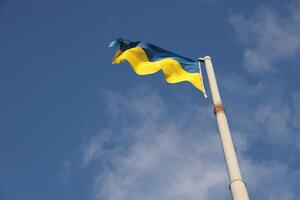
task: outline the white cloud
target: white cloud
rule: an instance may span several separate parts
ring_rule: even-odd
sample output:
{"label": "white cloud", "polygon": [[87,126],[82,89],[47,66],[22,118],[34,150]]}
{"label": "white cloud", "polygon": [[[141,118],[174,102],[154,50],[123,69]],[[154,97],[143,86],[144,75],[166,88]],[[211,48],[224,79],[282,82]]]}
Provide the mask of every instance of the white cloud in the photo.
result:
{"label": "white cloud", "polygon": [[[83,165],[87,167],[94,165],[97,170],[93,185],[95,199],[118,200],[132,199],[130,200],[147,199],[165,200],[174,199],[196,200],[217,199],[230,199],[230,193],[228,187],[227,174],[215,122],[210,108],[204,108],[190,101],[182,100],[177,107],[166,104],[158,94],[146,91],[145,93],[140,91],[125,95],[108,92],[107,95],[111,117],[111,127],[95,136],[86,144],[83,161]],[[293,187],[296,181],[291,181],[291,174],[297,175],[295,171],[291,169],[285,164],[278,161],[264,162],[251,159],[245,155],[250,145],[248,134],[233,132],[235,141],[239,151],[238,153],[244,174],[249,187],[250,195],[256,199],[271,199],[292,200],[296,199]],[[259,184],[265,184],[264,189]],[[265,116],[269,115],[266,109]]]}
{"label": "white cloud", "polygon": [[243,160],[241,167],[245,173],[245,176],[248,181],[248,188],[250,192],[250,199],[269,199],[292,200],[296,200],[298,196],[297,196],[295,188],[297,188],[296,184],[294,184],[298,182],[291,177],[299,177],[298,171],[291,170],[286,164],[275,162],[259,162],[251,160]]}
{"label": "white cloud", "polygon": [[243,53],[246,67],[249,71],[261,73],[265,71],[274,70],[274,66],[282,61],[285,61],[293,58],[299,54],[300,46],[300,28],[299,24],[300,20],[299,13],[299,6],[295,4],[289,15],[285,17],[281,16],[271,9],[262,5],[258,8],[253,16],[247,18],[241,15],[232,15],[229,20],[235,29],[237,38],[241,41],[245,48]]}
{"label": "white cloud", "polygon": [[269,134],[272,139],[278,140],[283,143],[282,139],[283,141],[289,133],[294,133],[290,130],[291,112],[290,108],[286,105],[281,104],[272,102],[268,102],[260,107],[260,105],[255,114],[256,121],[264,126],[265,126],[266,130],[268,130],[267,134]]}
{"label": "white cloud", "polygon": [[291,95],[287,95],[286,91],[286,87],[275,82],[271,82],[268,80],[262,79],[257,82],[250,82],[242,76],[237,74],[229,74],[222,80],[224,91],[228,94],[235,94],[233,95],[226,95],[226,99],[229,103],[233,118],[233,122],[236,127],[237,131],[242,133],[247,141],[250,142],[260,141],[267,142],[270,147],[274,147],[278,145],[282,148],[296,148],[295,142],[300,143],[300,138],[295,130],[298,126],[298,122],[300,118],[297,113],[297,109],[300,110],[298,103],[300,96],[297,92]]}
{"label": "white cloud", "polygon": [[[107,168],[99,172],[94,185],[97,199],[108,199],[112,200],[133,199],[200,199],[217,198],[228,195],[226,180],[227,178],[218,136],[216,131],[211,128],[213,123],[212,116],[208,111],[196,106],[195,109],[189,109],[189,112],[184,113],[180,107],[176,112],[178,116],[172,115],[172,111],[168,111],[166,105],[159,95],[151,93],[141,97],[134,96],[126,97],[113,94],[109,94],[109,102],[113,104],[113,110],[117,111],[119,115],[117,116],[113,114],[116,122],[125,116],[135,119],[130,122],[122,123],[122,127],[118,132],[117,138],[113,127],[110,133],[106,131],[93,138],[86,147],[83,165],[91,164],[91,160],[101,161],[106,160]],[[106,149],[101,136],[111,134],[110,143]],[[201,121],[209,126],[205,131],[200,128]],[[209,118],[211,123],[207,123]]]}
{"label": "white cloud", "polygon": [[104,152],[102,151],[104,143],[105,143],[105,137],[106,135],[103,131],[103,133],[94,138],[90,142],[90,143],[85,146],[84,154],[83,159],[83,164],[84,168],[86,166],[99,157],[101,157],[101,156]]}

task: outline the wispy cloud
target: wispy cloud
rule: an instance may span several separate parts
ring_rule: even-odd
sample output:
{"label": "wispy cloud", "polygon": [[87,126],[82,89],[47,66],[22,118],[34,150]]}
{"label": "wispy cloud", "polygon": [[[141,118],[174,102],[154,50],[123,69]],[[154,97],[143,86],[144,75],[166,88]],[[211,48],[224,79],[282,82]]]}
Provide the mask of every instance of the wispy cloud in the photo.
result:
{"label": "wispy cloud", "polygon": [[242,15],[232,15],[229,20],[235,29],[236,35],[239,40],[244,46],[244,58],[247,69],[252,72],[260,73],[271,70],[274,70],[276,65],[282,61],[293,58],[299,54],[300,46],[300,28],[299,24],[300,20],[299,13],[299,5],[295,3],[293,8],[291,8],[288,16],[281,16],[274,10],[265,6],[260,6],[256,11],[253,16],[245,17]]}
{"label": "wispy cloud", "polygon": [[248,181],[247,185],[250,192],[250,199],[272,199],[291,200],[295,200],[298,198],[298,194],[296,193],[297,189],[297,182],[294,178],[299,176],[299,170],[291,170],[286,164],[277,162],[260,162],[252,160],[247,159],[242,161],[242,168],[245,172],[245,176]]}
{"label": "wispy cloud", "polygon": [[256,82],[246,80],[243,76],[236,74],[228,74],[222,81],[226,93],[235,95],[228,95],[227,98],[230,102],[230,106],[233,112],[238,130],[244,134],[244,136],[248,136],[248,140],[268,140],[268,144],[271,145],[279,144],[283,147],[295,148],[293,144],[296,141],[300,141],[300,137],[296,133],[295,129],[298,116],[296,111],[299,107],[297,99],[299,98],[298,91],[290,95],[286,95],[286,87],[278,84],[278,83],[263,79]]}
{"label": "wispy cloud", "polygon": [[[118,116],[114,115],[117,123],[127,115],[127,120],[121,122],[122,126],[119,130],[115,130],[115,126],[109,131],[103,132],[93,138],[86,148],[83,164],[91,163],[86,160],[100,162],[106,166],[105,170],[101,170],[95,180],[95,186],[96,196],[99,200],[103,198],[112,200],[123,199],[198,199],[219,198],[227,194],[227,190],[221,185],[226,185],[226,174],[221,151],[218,139],[217,132],[211,128],[214,121],[208,122],[212,117],[207,111],[200,107],[196,109],[181,113],[182,108],[173,112],[168,110],[167,106],[159,95],[154,93],[143,96],[136,96],[134,95],[127,97],[116,94],[110,94],[110,104],[113,100],[114,107],[113,110],[118,110]],[[208,125],[207,130],[201,130],[201,122]],[[101,138],[104,134],[109,138],[105,144]],[[178,114],[177,116],[172,116],[172,112]]]}
{"label": "wispy cloud", "polygon": [[[108,106],[111,116],[111,127],[96,135],[86,145],[82,164],[86,167],[94,165],[97,170],[93,185],[95,199],[119,200],[128,199],[155,199],[159,200],[180,199],[192,200],[219,199],[230,199],[227,176],[218,134],[210,107],[202,107],[192,102],[183,100],[177,107],[168,104],[155,92],[140,91],[127,94],[123,94],[108,92],[106,96],[108,100]],[[249,190],[256,199],[272,199],[295,200],[294,182],[285,183],[286,178],[291,179],[292,174],[296,175],[297,171],[289,168],[286,164],[279,161],[260,161],[259,156],[254,160],[247,156],[248,148],[251,144],[248,137],[249,133],[242,134],[234,132],[236,145],[239,151],[239,156],[242,166],[242,171],[249,182]],[[260,184],[268,185],[263,190]],[[268,111],[264,111],[267,115]]]}

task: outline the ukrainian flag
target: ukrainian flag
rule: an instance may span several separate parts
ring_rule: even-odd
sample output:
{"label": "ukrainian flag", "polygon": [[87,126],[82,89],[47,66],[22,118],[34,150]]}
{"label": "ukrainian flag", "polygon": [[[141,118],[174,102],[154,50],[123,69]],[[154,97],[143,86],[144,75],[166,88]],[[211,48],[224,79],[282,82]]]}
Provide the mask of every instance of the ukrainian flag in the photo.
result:
{"label": "ukrainian flag", "polygon": [[199,68],[198,62],[184,57],[163,49],[154,45],[140,41],[136,42],[132,42],[128,40],[120,39],[110,42],[110,47],[118,47],[119,49],[116,53],[113,60],[112,64],[118,64],[123,61],[128,61],[132,67],[135,72],[139,75],[146,75],[155,73],[162,69],[165,78],[168,83],[176,83],[184,81],[188,81],[201,91],[206,95],[205,89],[203,84],[201,71]]}

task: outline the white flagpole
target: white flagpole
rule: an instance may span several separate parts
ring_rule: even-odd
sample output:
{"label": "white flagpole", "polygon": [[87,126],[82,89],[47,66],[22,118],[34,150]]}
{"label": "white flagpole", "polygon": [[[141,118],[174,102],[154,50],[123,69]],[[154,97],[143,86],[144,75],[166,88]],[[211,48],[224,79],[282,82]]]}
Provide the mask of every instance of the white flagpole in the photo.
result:
{"label": "white flagpole", "polygon": [[231,191],[232,197],[233,200],[249,200],[245,182],[242,179],[236,154],[233,143],[227,119],[221,99],[213,67],[210,56],[206,56],[203,58],[199,58],[198,61],[204,61],[206,68],[210,88],[214,105],[214,112],[217,122],[219,130],[222,145],[227,167],[227,169],[230,181],[229,187]]}

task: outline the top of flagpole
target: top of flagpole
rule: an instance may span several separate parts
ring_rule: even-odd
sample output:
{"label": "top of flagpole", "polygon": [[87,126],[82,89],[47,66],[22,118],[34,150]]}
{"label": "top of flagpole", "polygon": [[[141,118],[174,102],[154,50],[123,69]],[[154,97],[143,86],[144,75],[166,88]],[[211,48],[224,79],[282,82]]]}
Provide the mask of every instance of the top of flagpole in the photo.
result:
{"label": "top of flagpole", "polygon": [[[208,76],[208,80],[211,90],[211,94],[213,101],[214,105],[222,105],[222,103],[220,95],[217,84],[217,80],[216,79],[214,70],[212,64],[211,58],[210,56],[206,56],[202,58],[198,58],[198,60],[204,62],[206,67],[206,71]],[[213,93],[215,94],[212,94]]]}
{"label": "top of flagpole", "polygon": [[198,60],[199,61],[205,62],[203,61],[207,60],[211,60],[211,57],[210,56],[207,56],[203,57],[199,57]]}

